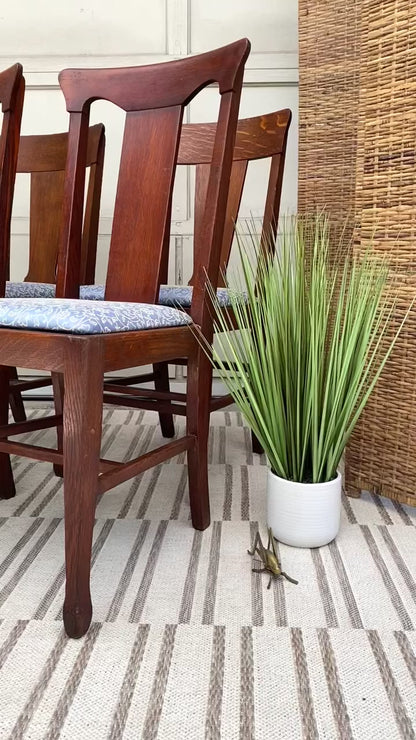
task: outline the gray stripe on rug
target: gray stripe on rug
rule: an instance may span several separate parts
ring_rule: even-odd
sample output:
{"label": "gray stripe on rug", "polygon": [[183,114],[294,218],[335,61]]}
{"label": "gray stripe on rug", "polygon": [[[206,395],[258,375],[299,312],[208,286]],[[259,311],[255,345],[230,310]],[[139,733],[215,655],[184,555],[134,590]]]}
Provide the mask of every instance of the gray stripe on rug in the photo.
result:
{"label": "gray stripe on rug", "polygon": [[[252,558],[251,581],[251,600],[252,622],[252,626],[261,626],[264,624],[263,605],[262,580],[262,574],[253,571],[253,567],[257,570],[261,569],[264,566],[255,562],[257,559],[256,552]],[[259,528],[258,527],[258,522],[250,522],[250,538],[249,549],[252,550],[254,541]]]}
{"label": "gray stripe on rug", "polygon": [[60,736],[64,724],[70,708],[84,673],[102,625],[97,623],[91,623],[79,653],[62,691],[50,721],[47,732],[42,740],[57,740]]}
{"label": "gray stripe on rug", "polygon": [[389,525],[393,525],[393,522],[384,505],[383,501],[379,495],[372,493],[370,493],[371,498],[373,501],[379,513],[381,518],[385,524]]}
{"label": "gray stripe on rug", "polygon": [[194,597],[199,563],[202,540],[202,532],[195,529],[194,533],[188,568],[184,585],[181,604],[179,612],[178,621],[179,624],[188,624],[191,617]]}
{"label": "gray stripe on rug", "polygon": [[20,564],[13,575],[0,591],[0,606],[2,606],[9,597],[16,586],[23,577],[27,571],[62,521],[60,518],[54,518],[49,524],[45,531],[40,536],[34,545]]}
{"label": "gray stripe on rug", "polygon": [[386,654],[383,648],[380,637],[376,630],[367,630],[367,634],[388,698],[398,727],[402,737],[406,740],[415,740],[415,736],[410,719],[408,715],[396,683]]}
{"label": "gray stripe on rug", "polygon": [[145,603],[150,587],[166,531],[169,522],[163,519],[159,524],[154,539],[151,550],[146,563],[143,576],[133,605],[129,617],[129,622],[135,623],[140,621]]}
{"label": "gray stripe on rug", "polygon": [[0,669],[2,668],[7,659],[9,655],[12,651],[29,623],[29,620],[19,620],[15,626],[11,630],[7,638],[5,639],[0,647]]}
{"label": "gray stripe on rug", "polygon": [[[45,477],[36,487],[31,494],[27,496],[24,500],[13,513],[13,516],[17,517],[22,515],[23,513],[30,505],[40,493],[44,492],[46,487],[55,476],[55,475],[52,469]],[[62,483],[61,479],[59,479],[59,483]]]}
{"label": "gray stripe on rug", "polygon": [[308,740],[319,740],[319,736],[314,709],[313,700],[310,684],[308,666],[301,628],[291,628],[291,641],[297,684],[298,700],[303,730],[304,738]]}
{"label": "gray stripe on rug", "polygon": [[138,519],[144,519],[146,515],[148,508],[150,502],[161,474],[162,468],[161,466],[157,466],[152,469],[150,475],[150,480],[147,486],[141,501],[136,517]]}
{"label": "gray stripe on rug", "polygon": [[138,625],[137,632],[123,680],[115,710],[113,716],[110,729],[108,736],[108,740],[118,740],[122,737],[126,723],[134,692],[136,688],[138,678],[150,630],[150,625]]}
{"label": "gray stripe on rug", "polygon": [[252,628],[248,626],[241,629],[240,658],[240,730],[239,734],[240,740],[255,740],[255,724],[254,701],[254,671],[253,648],[253,639]]}
{"label": "gray stripe on rug", "polygon": [[225,626],[215,626],[213,630],[211,661],[206,719],[205,728],[205,740],[221,740],[221,721],[224,678],[225,652]]}
{"label": "gray stripe on rug", "polygon": [[241,519],[244,521],[249,521],[250,517],[249,485],[248,470],[247,465],[243,465],[240,467],[241,475]]}
{"label": "gray stripe on rug", "polygon": [[16,722],[9,736],[9,740],[22,740],[30,722],[48,686],[52,676],[65,649],[68,644],[68,639],[63,629],[54,646],[48,656],[40,674],[40,676]]}
{"label": "gray stripe on rug", "polygon": [[360,525],[370,551],[380,573],[384,584],[394,608],[405,630],[413,630],[413,624],[393,581],[386,565],[378,548],[375,540],[367,525]]}
{"label": "gray stripe on rug", "polygon": [[411,573],[403,559],[393,539],[389,530],[384,526],[380,524],[379,528],[386,544],[396,565],[404,580],[409,590],[413,600],[416,604],[416,583]]}
{"label": "gray stripe on rug", "polygon": [[162,711],[166,688],[168,680],[174,647],[177,625],[166,625],[161,646],[150,699],[148,705],[143,730],[143,737],[147,740],[153,740],[157,737],[159,724]]}
{"label": "gray stripe on rug", "polygon": [[411,518],[400,503],[397,501],[393,499],[391,502],[405,525],[408,526],[414,526],[414,524]]}
{"label": "gray stripe on rug", "polygon": [[404,660],[414,684],[416,685],[416,656],[412,649],[410,642],[407,636],[404,632],[400,631],[395,631],[394,635],[402,654]]}
{"label": "gray stripe on rug", "polygon": [[140,527],[121,577],[107,614],[106,621],[110,622],[114,622],[118,616],[124,599],[129,585],[133,576],[134,570],[148,532],[150,524],[150,520],[144,520]]}
{"label": "gray stripe on rug", "polygon": [[9,552],[5,559],[0,564],[0,578],[3,576],[7,569],[36,532],[44,521],[44,518],[38,518],[33,521],[27,520],[28,528],[11,550]]}
{"label": "gray stripe on rug", "polygon": [[321,597],[327,625],[328,628],[334,628],[339,626],[338,620],[325,568],[321,553],[318,548],[311,548],[311,554],[312,560],[315,568],[318,585]]}
{"label": "gray stripe on rug", "polygon": [[225,492],[224,496],[223,513],[222,519],[226,521],[231,521],[232,505],[233,483],[233,469],[230,464],[226,464],[225,468],[224,484]]}
{"label": "gray stripe on rug", "polygon": [[207,625],[212,624],[214,620],[214,616],[216,596],[218,574],[221,540],[222,522],[217,521],[212,524],[211,542],[208,571],[206,582],[206,588],[203,611],[202,624]]}
{"label": "gray stripe on rug", "polygon": [[350,501],[347,496],[343,492],[342,494],[342,499],[341,497],[343,507],[347,516],[348,522],[352,524],[356,524],[357,523],[357,519],[353,511]]}
{"label": "gray stripe on rug", "polygon": [[350,719],[346,705],[338,673],[335,656],[327,629],[317,628],[318,638],[331,705],[333,716],[337,727],[340,740],[353,740],[353,736],[351,728]]}
{"label": "gray stripe on rug", "polygon": [[363,625],[356,601],[353,593],[345,567],[337,545],[335,541],[333,541],[328,545],[341,589],[345,604],[347,608],[350,620],[353,627],[357,629],[362,629]]}
{"label": "gray stripe on rug", "polygon": [[186,466],[184,466],[179,482],[176,493],[170,516],[170,520],[177,520],[179,516],[181,506],[187,489],[188,477],[188,470]]}

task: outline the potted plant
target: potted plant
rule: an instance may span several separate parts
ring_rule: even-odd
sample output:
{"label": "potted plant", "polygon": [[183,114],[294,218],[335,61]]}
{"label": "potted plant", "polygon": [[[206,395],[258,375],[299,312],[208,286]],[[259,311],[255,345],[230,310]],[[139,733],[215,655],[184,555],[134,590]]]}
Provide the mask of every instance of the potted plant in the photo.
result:
{"label": "potted plant", "polygon": [[[397,322],[395,288],[389,277],[388,263],[370,247],[358,256],[342,239],[334,250],[328,219],[324,214],[311,218],[286,219],[273,250],[265,249],[264,241],[252,235],[249,248],[239,240],[242,270],[235,286],[229,286],[230,305],[228,310],[221,306],[211,286],[209,290],[213,307],[216,344],[215,352],[201,339],[219,374],[264,450],[269,464],[267,491],[267,524],[280,542],[299,547],[317,547],[329,543],[339,532],[342,478],[339,467],[348,440],[392,350],[407,314],[398,324],[392,341],[387,339],[386,330],[391,322]],[[239,331],[229,331],[232,324]]]}

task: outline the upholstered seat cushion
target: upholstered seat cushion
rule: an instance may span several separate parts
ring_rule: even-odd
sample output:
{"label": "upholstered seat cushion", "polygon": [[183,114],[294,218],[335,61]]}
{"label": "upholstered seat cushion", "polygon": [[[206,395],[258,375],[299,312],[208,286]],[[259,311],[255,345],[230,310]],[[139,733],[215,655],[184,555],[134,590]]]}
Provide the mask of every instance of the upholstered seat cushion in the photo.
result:
{"label": "upholstered seat cushion", "polygon": [[6,298],[53,298],[55,295],[55,285],[47,283],[27,282],[6,282]]}
{"label": "upholstered seat cushion", "polygon": [[0,298],[0,327],[74,333],[75,334],[98,334],[170,327],[185,325],[192,321],[186,313],[170,307],[157,305],[109,301],[94,302],[78,299],[32,298]]}
{"label": "upholstered seat cushion", "polygon": [[[186,308],[190,308],[192,299],[193,286],[161,286],[159,294],[159,304],[165,306]],[[85,285],[80,287],[80,297],[89,300],[103,300],[104,296],[104,285]],[[226,288],[218,288],[217,295],[221,306],[225,306],[230,305],[229,292]]]}
{"label": "upholstered seat cushion", "polygon": [[[46,283],[18,282],[8,282],[6,285],[6,297],[15,298],[32,298],[40,297],[49,298],[55,296],[55,285]],[[172,307],[190,308],[192,299],[192,294],[193,290],[192,286],[179,286],[169,285],[160,287],[159,300],[160,305]],[[84,285],[80,287],[80,298],[92,301],[102,301],[104,298],[104,285]],[[221,306],[225,307],[230,305],[229,291],[225,288],[218,288],[217,293],[218,299]]]}

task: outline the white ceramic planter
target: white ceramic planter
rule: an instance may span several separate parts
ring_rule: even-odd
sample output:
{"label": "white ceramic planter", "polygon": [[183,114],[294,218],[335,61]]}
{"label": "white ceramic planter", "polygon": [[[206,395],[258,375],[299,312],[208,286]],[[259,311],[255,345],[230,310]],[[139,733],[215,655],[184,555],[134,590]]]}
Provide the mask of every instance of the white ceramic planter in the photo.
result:
{"label": "white ceramic planter", "polygon": [[269,470],[267,485],[267,517],[268,527],[272,527],[273,535],[281,542],[290,546],[312,548],[326,545],[335,538],[339,530],[340,521],[342,478],[339,472],[336,479],[323,483],[313,483],[309,484],[293,482],[280,478]]}

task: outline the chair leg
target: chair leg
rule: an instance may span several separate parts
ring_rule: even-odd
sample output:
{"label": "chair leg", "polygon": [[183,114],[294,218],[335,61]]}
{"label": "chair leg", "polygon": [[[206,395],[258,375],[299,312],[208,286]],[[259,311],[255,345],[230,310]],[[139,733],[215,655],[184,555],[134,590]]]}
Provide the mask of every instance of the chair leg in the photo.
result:
{"label": "chair leg", "polygon": [[65,381],[64,428],[63,444],[64,464],[65,555],[66,561],[66,588],[63,615],[65,629],[69,637],[78,638],[86,634],[92,618],[92,607],[90,591],[90,578],[92,538],[98,485],[102,414],[103,384],[103,373],[101,343],[98,339],[89,341],[68,343],[70,350],[66,358],[64,375]]}
{"label": "chair leg", "polygon": [[[157,391],[169,392],[170,386],[168,370],[169,368],[168,363],[157,363],[153,365],[153,370],[155,374],[155,378],[154,383],[156,392]],[[163,437],[166,438],[172,438],[175,434],[175,429],[172,414],[164,413],[159,412],[159,421]]]}
{"label": "chair leg", "polygon": [[210,522],[209,490],[208,481],[208,441],[210,412],[209,405],[211,396],[212,372],[210,361],[202,350],[198,348],[197,357],[188,359],[187,396],[187,433],[195,436],[195,446],[188,451],[188,470],[189,492],[192,522],[194,529],[203,530],[209,526]]}
{"label": "chair leg", "polygon": [[[9,398],[10,408],[15,422],[21,422],[26,421],[26,414],[24,406],[23,401],[22,395],[19,389],[9,386]],[[17,369],[14,367],[9,367],[9,380],[17,380],[18,378]]]}
{"label": "chair leg", "polygon": [[[15,496],[15,488],[9,453],[0,452],[0,498],[4,499],[8,499]],[[5,366],[0,366],[0,425],[6,425],[8,422],[9,398],[9,388],[10,368]]]}
{"label": "chair leg", "polygon": [[[54,399],[55,413],[60,416],[63,412],[64,390],[63,373],[52,373],[52,380]],[[58,424],[56,429],[57,435],[57,450],[62,452],[63,448],[63,426]],[[54,472],[57,477],[63,477],[63,466],[54,462],[53,466]]]}
{"label": "chair leg", "polygon": [[264,451],[262,446],[253,431],[252,430],[251,435],[252,451],[255,453],[259,454],[263,454]]}

